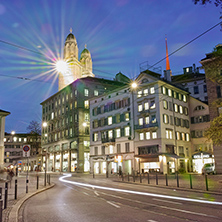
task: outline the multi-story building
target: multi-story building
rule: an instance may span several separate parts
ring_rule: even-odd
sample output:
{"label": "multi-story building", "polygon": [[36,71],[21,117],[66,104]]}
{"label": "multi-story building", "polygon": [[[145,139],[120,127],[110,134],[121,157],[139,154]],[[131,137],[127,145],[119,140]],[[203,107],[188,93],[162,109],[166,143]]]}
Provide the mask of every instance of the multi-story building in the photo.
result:
{"label": "multi-story building", "polygon": [[175,75],[171,77],[172,81],[172,83],[176,85],[180,85],[188,91],[189,91],[191,96],[200,100],[204,102],[207,102],[208,100],[207,87],[206,83],[205,74],[199,72],[199,68],[197,66],[197,69],[194,63],[193,66],[183,68],[183,74],[179,75]]}
{"label": "multi-story building", "polygon": [[126,173],[132,173],[131,169],[142,172],[151,171],[153,170],[165,173],[170,172],[174,172],[181,168],[187,171],[190,164],[190,136],[188,102],[188,92],[160,79],[160,75],[149,71],[140,74],[136,80],[138,86],[136,89],[132,89],[128,86],[118,91],[113,91],[103,96],[90,100],[90,116],[91,120],[90,143],[91,159],[94,173],[102,173],[114,169],[114,172],[118,171],[118,167]]}
{"label": "multi-story building", "polygon": [[[75,172],[73,171],[82,172],[90,171],[89,156],[89,144],[90,146],[89,133],[90,118],[89,111],[89,98],[96,97],[110,90],[124,85],[125,84],[117,81],[107,80],[91,77],[86,77],[84,78],[80,78],[64,88],[43,102],[41,103],[42,107],[42,121],[47,123],[47,125],[42,131],[42,147],[46,154],[43,161],[47,161],[47,169],[50,170]],[[48,157],[48,160],[44,159]]]}
{"label": "multi-story building", "polygon": [[[5,133],[4,140],[5,151],[4,156],[4,161],[6,166],[12,165],[13,166],[19,166],[22,170],[26,171],[27,169],[30,171],[34,170],[38,167],[40,171],[40,169],[42,164],[41,149],[41,136],[36,137],[32,134],[20,133],[15,133],[13,130],[12,133]],[[23,145],[30,145],[30,154],[29,158],[23,157]]]}
{"label": "multi-story building", "polygon": [[0,169],[3,168],[4,160],[4,142],[5,126],[5,117],[9,115],[11,113],[0,109]]}
{"label": "multi-story building", "polygon": [[[208,53],[205,58],[200,61],[200,62],[205,70],[207,87],[208,97],[209,110],[210,118],[211,122],[215,117],[218,117],[222,112],[221,100],[222,96],[221,86],[221,82],[216,80],[221,80],[222,66],[221,54],[218,56],[214,56],[214,53]],[[214,145],[213,149],[214,151],[215,164],[215,168],[217,173],[222,173],[222,146],[220,145]],[[218,44],[215,48],[215,53],[220,52],[221,53],[222,44]],[[214,76],[214,81],[213,79]]]}
{"label": "multi-story building", "polygon": [[191,144],[192,166],[192,171],[195,172],[202,173],[202,169],[204,164],[206,163],[210,163],[214,162],[213,147],[212,141],[208,140],[205,136],[205,131],[210,125],[209,107],[206,103],[202,102],[199,100],[192,97],[190,97],[189,100],[189,113],[191,121],[190,127],[191,135]]}

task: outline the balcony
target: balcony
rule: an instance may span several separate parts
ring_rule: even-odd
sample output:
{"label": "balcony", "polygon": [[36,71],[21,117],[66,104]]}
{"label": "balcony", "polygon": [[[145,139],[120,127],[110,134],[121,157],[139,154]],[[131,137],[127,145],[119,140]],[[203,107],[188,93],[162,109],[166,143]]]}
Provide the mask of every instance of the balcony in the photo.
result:
{"label": "balcony", "polygon": [[146,131],[146,129],[152,129],[153,128],[154,129],[158,127],[158,123],[157,122],[155,123],[146,124],[140,125],[135,125],[135,130],[138,131]]}
{"label": "balcony", "polygon": [[102,143],[107,145],[111,145],[115,144],[115,138],[102,138]]}

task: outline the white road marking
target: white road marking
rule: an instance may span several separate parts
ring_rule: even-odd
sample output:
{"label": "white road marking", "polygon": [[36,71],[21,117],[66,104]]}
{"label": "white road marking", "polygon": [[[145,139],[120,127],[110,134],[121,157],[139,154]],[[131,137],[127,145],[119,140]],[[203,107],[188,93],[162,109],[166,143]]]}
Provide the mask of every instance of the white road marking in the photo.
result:
{"label": "white road marking", "polygon": [[148,220],[148,222],[156,222],[158,221],[152,220]]}
{"label": "white road marking", "polygon": [[153,198],[153,200],[157,201],[170,203],[175,204],[182,205],[182,203],[170,201],[159,199]]}
{"label": "white road marking", "polygon": [[71,174],[67,174],[67,175],[60,177],[59,180],[63,182],[72,184],[80,186],[93,187],[99,189],[108,190],[112,191],[119,192],[127,193],[140,195],[149,196],[163,198],[176,200],[180,200],[184,201],[200,203],[207,204],[218,205],[222,205],[222,202],[210,201],[201,200],[197,199],[194,199],[182,197],[178,197],[166,195],[157,194],[149,193],[142,192],[129,190],[114,188],[99,186],[87,184],[77,182],[66,180],[65,179],[65,178],[73,176]]}
{"label": "white road marking", "polygon": [[83,191],[84,194],[90,196],[88,193],[84,192]]}
{"label": "white road marking", "polygon": [[113,203],[114,202],[107,201],[107,203],[117,208],[120,208],[120,206]]}
{"label": "white road marking", "polygon": [[98,192],[94,191],[94,193],[98,196],[99,196]]}

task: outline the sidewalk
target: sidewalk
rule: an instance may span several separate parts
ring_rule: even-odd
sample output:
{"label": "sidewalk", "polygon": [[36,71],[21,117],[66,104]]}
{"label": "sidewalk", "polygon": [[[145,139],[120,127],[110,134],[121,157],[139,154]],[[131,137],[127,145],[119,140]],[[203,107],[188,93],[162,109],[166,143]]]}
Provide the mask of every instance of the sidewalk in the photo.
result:
{"label": "sidewalk", "polygon": [[[23,173],[17,176],[18,177],[14,176],[11,183],[11,187],[10,188],[10,183],[8,183],[8,196],[7,207],[8,208],[4,209],[5,188],[5,183],[6,173],[2,174],[0,174],[0,187],[2,187],[2,194],[3,204],[2,221],[5,222],[17,222],[18,212],[21,206],[27,199],[36,194],[50,188],[54,186],[54,184],[44,186],[44,174],[42,173],[39,174],[39,181],[38,190],[37,187],[37,174],[35,173],[29,173],[28,178],[29,182],[28,183],[28,193],[26,193],[26,180],[27,174]],[[15,181],[17,178],[17,198],[15,201]]]}

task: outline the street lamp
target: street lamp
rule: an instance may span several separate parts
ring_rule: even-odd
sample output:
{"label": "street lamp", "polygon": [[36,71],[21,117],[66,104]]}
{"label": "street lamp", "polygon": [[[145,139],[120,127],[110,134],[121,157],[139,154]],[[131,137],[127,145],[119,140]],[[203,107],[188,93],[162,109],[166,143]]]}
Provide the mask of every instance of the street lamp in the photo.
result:
{"label": "street lamp", "polygon": [[[44,182],[44,186],[46,186],[46,182],[47,170],[47,151],[46,149],[45,158],[45,173]],[[47,126],[47,122],[43,122],[42,124],[43,128],[46,128]],[[46,132],[45,135],[46,136],[47,136]]]}

